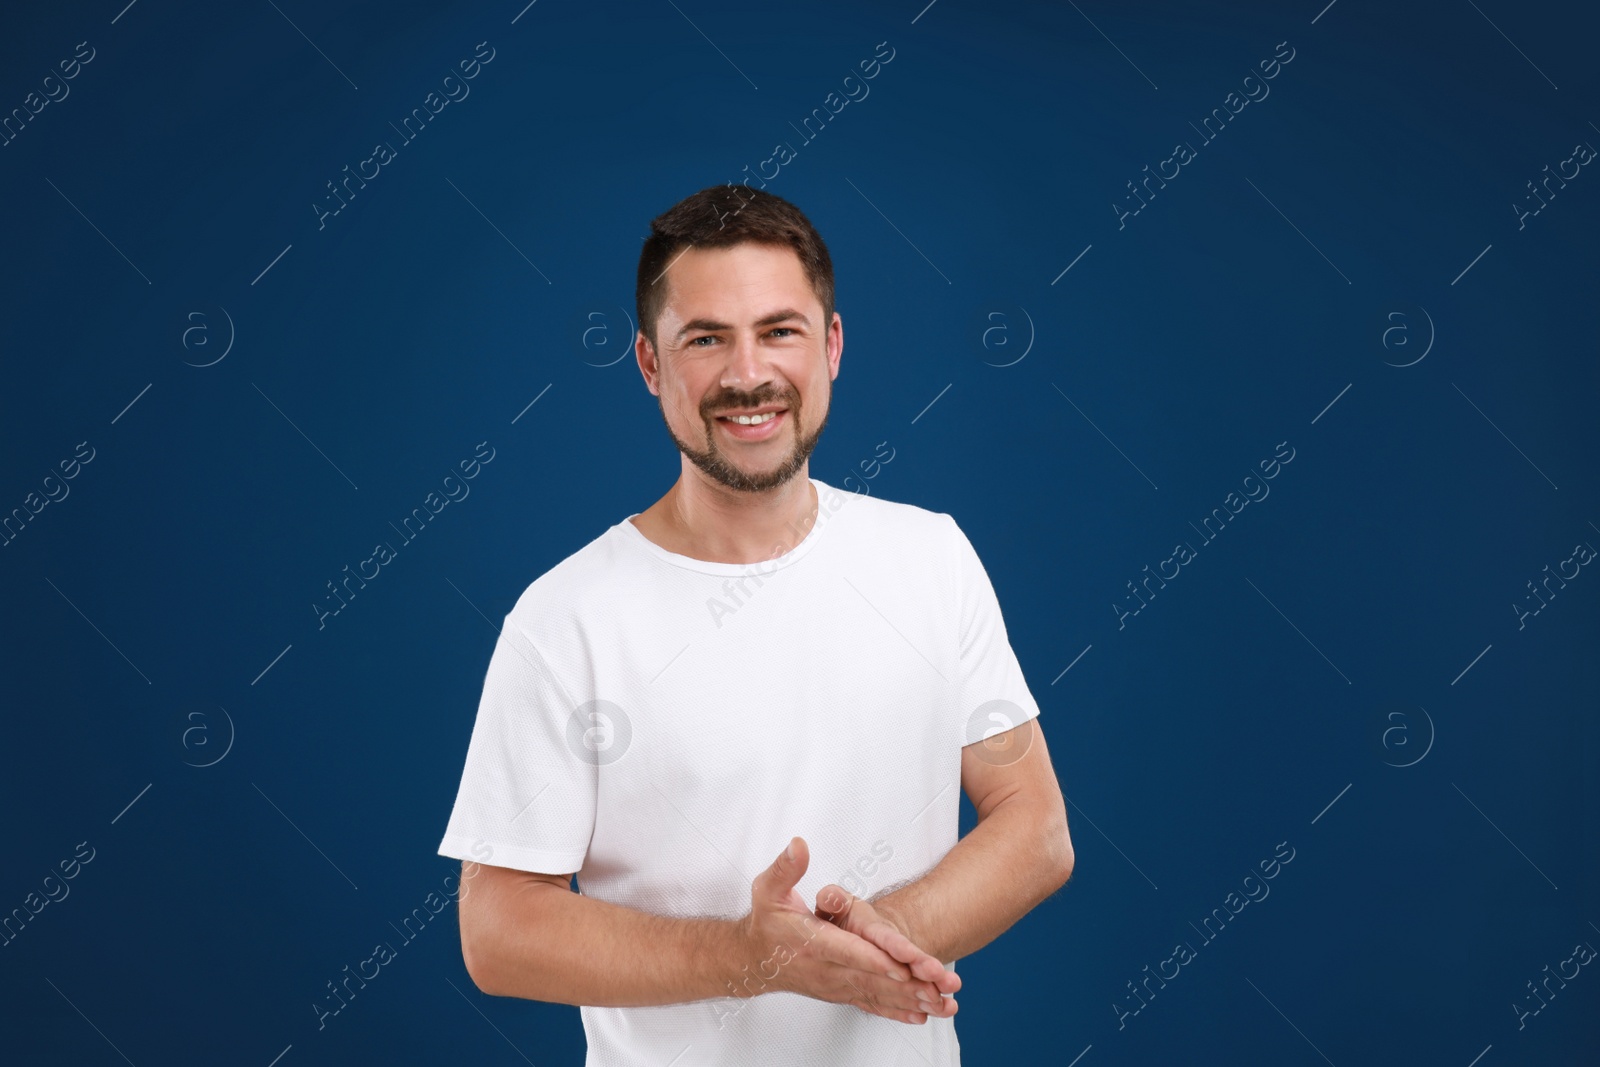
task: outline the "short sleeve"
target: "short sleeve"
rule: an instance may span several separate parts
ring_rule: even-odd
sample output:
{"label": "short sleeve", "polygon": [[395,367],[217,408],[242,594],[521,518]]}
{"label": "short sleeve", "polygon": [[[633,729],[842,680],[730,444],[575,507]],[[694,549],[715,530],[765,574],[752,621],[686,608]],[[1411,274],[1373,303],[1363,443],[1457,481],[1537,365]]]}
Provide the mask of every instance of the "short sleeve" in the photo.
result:
{"label": "short sleeve", "polygon": [[567,692],[545,657],[514,619],[508,616],[491,656],[457,794],[438,855],[539,873],[568,874],[581,870],[594,826],[597,791],[597,764]]}
{"label": "short sleeve", "polygon": [[973,546],[953,518],[947,516],[954,544],[957,602],[959,663],[957,672],[958,714],[963,747],[1037,717],[1041,711],[1027,684],[1019,662],[1009,642],[1001,609],[990,579]]}

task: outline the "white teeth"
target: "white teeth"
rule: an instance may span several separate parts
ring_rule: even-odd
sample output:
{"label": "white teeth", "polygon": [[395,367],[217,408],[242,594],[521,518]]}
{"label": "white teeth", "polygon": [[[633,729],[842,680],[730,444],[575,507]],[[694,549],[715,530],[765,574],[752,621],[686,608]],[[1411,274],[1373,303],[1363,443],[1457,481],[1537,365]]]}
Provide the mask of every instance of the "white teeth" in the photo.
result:
{"label": "white teeth", "polygon": [[732,421],[742,425],[756,425],[764,423],[776,417],[777,412],[770,412],[761,415],[753,416],[732,416],[726,417],[728,421]]}

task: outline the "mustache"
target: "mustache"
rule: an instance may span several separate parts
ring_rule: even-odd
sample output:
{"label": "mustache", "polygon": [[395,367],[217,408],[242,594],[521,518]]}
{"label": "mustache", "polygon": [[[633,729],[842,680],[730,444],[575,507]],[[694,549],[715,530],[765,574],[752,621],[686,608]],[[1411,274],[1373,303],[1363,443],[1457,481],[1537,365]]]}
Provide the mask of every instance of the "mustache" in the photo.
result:
{"label": "mustache", "polygon": [[712,418],[719,412],[730,410],[739,410],[759,407],[774,403],[779,403],[792,410],[798,407],[798,397],[787,395],[745,396],[732,395],[721,397],[715,402],[703,407],[701,413],[703,417]]}

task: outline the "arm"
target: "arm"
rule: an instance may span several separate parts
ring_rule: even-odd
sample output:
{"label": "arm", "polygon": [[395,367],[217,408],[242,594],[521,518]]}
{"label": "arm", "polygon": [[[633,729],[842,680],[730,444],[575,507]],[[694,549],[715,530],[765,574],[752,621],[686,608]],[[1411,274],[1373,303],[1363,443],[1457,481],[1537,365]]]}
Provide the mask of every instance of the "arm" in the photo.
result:
{"label": "arm", "polygon": [[864,933],[876,918],[888,919],[900,933],[940,961],[954,961],[987,945],[1069,880],[1074,863],[1063,798],[1036,718],[992,738],[962,748],[962,787],[977,810],[979,823],[924,877],[866,903],[852,897],[838,886],[825,887],[818,900],[847,901],[842,908],[819,909],[818,913],[846,929]]}
{"label": "arm", "polygon": [[788,851],[753,880],[750,913],[738,920],[664,917],[571,892],[569,875],[541,874],[485,865],[463,879],[460,914],[463,955],[470,978],[485,993],[568,1004],[610,1007],[660,1005],[726,997],[746,998],[773,991],[793,992],[906,1022],[923,1022],[927,1010],[940,1010],[941,992],[875,944],[814,917],[794,887],[809,865],[809,852],[803,839],[795,838]]}
{"label": "arm", "polygon": [[731,995],[725,985],[743,966],[735,962],[735,921],[667,918],[619,906],[572,892],[569,875],[547,875],[481,864],[459,901],[463,958],[473,982],[485,993],[574,1005],[617,1006],[656,1005]]}

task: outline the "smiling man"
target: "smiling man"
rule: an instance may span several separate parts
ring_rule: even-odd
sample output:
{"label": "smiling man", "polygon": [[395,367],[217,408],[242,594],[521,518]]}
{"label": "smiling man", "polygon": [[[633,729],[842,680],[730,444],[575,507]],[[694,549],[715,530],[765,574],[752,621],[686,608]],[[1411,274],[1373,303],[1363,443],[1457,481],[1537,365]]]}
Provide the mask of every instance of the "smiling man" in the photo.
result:
{"label": "smiling man", "polygon": [[[810,222],[788,201],[738,185],[699,191],[654,220],[638,264],[636,360],[683,461],[679,478],[659,501],[619,522],[531,583],[510,611],[493,653],[440,854],[463,860],[460,919],[464,963],[485,993],[582,1006],[589,1065],[959,1065],[955,961],[987,945],[1069,879],[1074,860],[1061,792],[990,581],[971,544],[949,514],[841,491],[809,476],[808,461],[826,423],[844,344],[828,250]],[[978,811],[978,826],[958,841],[958,802],[963,790]]]}

